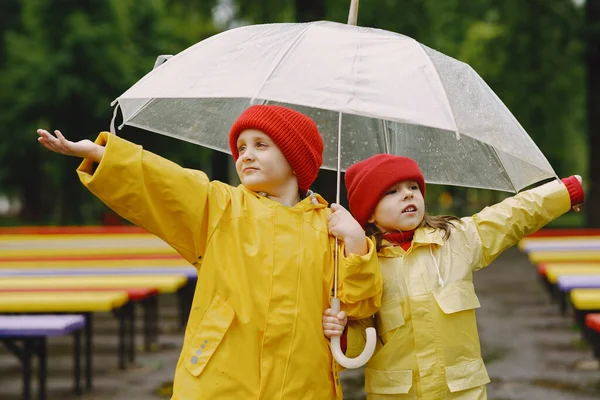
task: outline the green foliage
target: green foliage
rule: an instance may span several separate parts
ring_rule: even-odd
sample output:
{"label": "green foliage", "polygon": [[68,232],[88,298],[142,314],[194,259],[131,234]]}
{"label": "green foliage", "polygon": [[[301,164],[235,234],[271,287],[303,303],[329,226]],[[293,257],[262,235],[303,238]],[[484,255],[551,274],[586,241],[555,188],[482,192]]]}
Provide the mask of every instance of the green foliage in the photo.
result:
{"label": "green foliage", "polygon": [[[103,208],[78,184],[75,169],[79,161],[46,152],[36,141],[35,128],[59,129],[71,140],[93,138],[100,130],[107,130],[112,113],[110,102],[153,68],[156,55],[176,53],[216,32],[210,12],[216,1],[122,0],[93,1],[63,0],[59,2],[48,0],[23,0],[10,3],[13,15],[2,28],[3,38],[2,70],[0,74],[0,122],[2,126],[0,146],[0,185],[2,191],[18,195],[24,200],[24,222],[77,223],[96,217]],[[163,148],[162,155],[181,160],[186,153],[202,154],[197,150],[178,142]],[[151,146],[157,135],[148,135],[145,141]]]}
{"label": "green foliage", "polygon": [[[99,131],[107,129],[112,113],[109,103],[150,70],[158,54],[174,54],[226,27],[252,23],[289,22],[309,17],[346,23],[350,0],[89,0],[3,0],[0,4],[0,148],[0,193],[15,194],[24,200],[23,222],[46,223],[78,223],[95,221],[103,207],[81,187],[74,171],[79,161],[45,152],[35,141],[37,127],[60,129],[71,139],[93,138]],[[381,0],[360,2],[358,24],[403,33],[433,48],[470,64],[501,98],[547,156],[559,175],[577,173],[586,176],[587,159],[585,130],[584,43],[581,34],[584,24],[583,9],[571,0]],[[185,165],[195,167],[207,164],[208,152],[192,145],[130,129],[122,133],[148,148]],[[230,4],[233,18],[218,25],[213,21],[212,12],[218,4]]]}

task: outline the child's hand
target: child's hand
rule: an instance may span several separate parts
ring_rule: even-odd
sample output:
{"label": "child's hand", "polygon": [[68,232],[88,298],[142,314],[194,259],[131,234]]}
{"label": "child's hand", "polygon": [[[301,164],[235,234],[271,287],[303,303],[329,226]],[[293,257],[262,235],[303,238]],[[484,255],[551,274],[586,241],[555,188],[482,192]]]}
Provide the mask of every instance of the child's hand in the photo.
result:
{"label": "child's hand", "polygon": [[84,158],[89,158],[98,163],[101,161],[104,151],[104,147],[96,144],[88,139],[76,142],[72,142],[66,139],[58,130],[54,131],[56,137],[51,134],[47,131],[43,129],[38,129],[37,132],[39,136],[38,140],[43,146],[52,151],[57,153]]}
{"label": "child's hand", "polygon": [[325,311],[323,317],[323,329],[324,333],[327,338],[331,338],[333,336],[341,336],[347,323],[347,317],[344,311],[342,311],[336,315],[333,310],[330,308]]}
{"label": "child's hand", "polygon": [[368,250],[365,233],[360,225],[345,208],[338,204],[334,203],[331,206],[332,213],[328,217],[328,224],[329,232],[334,236],[343,240],[345,244],[345,252],[347,257],[351,253],[356,254],[361,256],[367,254]]}

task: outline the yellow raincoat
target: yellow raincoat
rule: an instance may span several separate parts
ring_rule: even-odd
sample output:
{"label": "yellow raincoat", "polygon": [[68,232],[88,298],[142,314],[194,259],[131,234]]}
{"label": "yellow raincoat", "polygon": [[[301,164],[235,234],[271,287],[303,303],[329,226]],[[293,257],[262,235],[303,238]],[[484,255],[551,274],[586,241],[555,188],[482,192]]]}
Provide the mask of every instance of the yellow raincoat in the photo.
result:
{"label": "yellow raincoat", "polygon": [[[162,238],[198,269],[198,281],[186,330],[183,348],[175,373],[173,399],[189,400],[202,399],[327,399],[342,398],[338,374],[322,330],[322,313],[328,306],[333,283],[333,241],[328,233],[326,216],[330,212],[325,201],[318,195],[308,197],[292,207],[287,207],[240,186],[234,187],[215,181],[210,182],[204,173],[183,168],[120,138],[103,131],[95,142],[106,146],[103,159],[94,172],[91,160],[84,160],[78,170],[81,181],[93,193],[120,215]],[[357,318],[364,318],[376,312],[380,304],[382,282],[373,243],[369,240],[369,253],[361,257],[354,255],[345,258],[341,249],[339,294],[348,314]]]}
{"label": "yellow raincoat", "polygon": [[555,181],[519,194],[491,207],[486,208],[474,216],[457,221],[447,242],[443,240],[443,231],[429,228],[420,228],[415,231],[411,247],[406,252],[399,246],[382,248],[379,254],[380,266],[384,281],[384,289],[381,308],[376,317],[349,323],[347,355],[356,356],[364,347],[364,327],[376,325],[380,339],[375,354],[365,368],[365,389],[370,400],[410,399],[437,400],[448,399],[477,400],[486,399],[485,385],[490,382],[481,354],[474,310],[480,306],[473,284],[472,273],[488,265],[506,249],[516,244],[520,238],[537,230],[570,209],[570,197],[567,189],[561,182]]}

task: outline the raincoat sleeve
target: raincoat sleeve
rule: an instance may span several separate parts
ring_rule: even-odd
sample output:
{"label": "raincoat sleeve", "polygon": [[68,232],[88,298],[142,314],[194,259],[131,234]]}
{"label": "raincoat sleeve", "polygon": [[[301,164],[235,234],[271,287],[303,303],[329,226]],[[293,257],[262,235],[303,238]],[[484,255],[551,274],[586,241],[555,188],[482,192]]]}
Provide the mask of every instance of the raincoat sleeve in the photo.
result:
{"label": "raincoat sleeve", "polygon": [[571,199],[566,186],[561,181],[553,181],[533,189],[522,192],[482,211],[470,218],[463,219],[475,232],[474,236],[478,239],[481,251],[479,263],[474,263],[474,270],[487,266],[505,250],[515,245],[521,238],[538,230],[571,209]]}
{"label": "raincoat sleeve", "polygon": [[368,247],[368,253],[362,256],[351,254],[347,257],[344,256],[345,252],[344,245],[340,245],[339,255],[338,296],[342,304],[341,308],[345,311],[349,318],[358,319],[368,317],[378,311],[381,303],[382,288],[383,284],[381,273],[379,269],[378,259],[375,244],[367,237]]}
{"label": "raincoat sleeve", "polygon": [[216,182],[211,183],[206,175],[200,171],[186,169],[179,166],[115,135],[102,131],[95,143],[106,146],[103,157],[94,172],[95,163],[88,159],[83,160],[77,171],[81,182],[95,195],[108,206],[124,218],[156,235],[168,243],[192,264],[198,266],[205,250],[207,240],[216,227],[219,219],[229,202],[227,186]]}
{"label": "raincoat sleeve", "polygon": [[347,345],[345,355],[350,358],[358,357],[363,351],[366,345],[366,329],[370,327],[375,328],[375,322],[374,318],[371,317],[358,320],[349,320],[347,327]]}

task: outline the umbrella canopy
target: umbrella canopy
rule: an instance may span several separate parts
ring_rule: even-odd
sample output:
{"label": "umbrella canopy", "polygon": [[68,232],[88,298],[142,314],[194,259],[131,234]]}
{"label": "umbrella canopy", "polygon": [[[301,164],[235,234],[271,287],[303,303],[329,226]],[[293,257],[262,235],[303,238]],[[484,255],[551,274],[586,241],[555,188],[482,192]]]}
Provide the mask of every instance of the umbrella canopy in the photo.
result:
{"label": "umbrella canopy", "polygon": [[229,153],[228,132],[233,122],[244,109],[253,104],[281,104],[301,111],[314,119],[325,141],[324,168],[335,169],[337,165],[337,137],[339,116],[342,112],[341,169],[377,153],[388,153],[412,157],[420,164],[427,182],[516,192],[527,186],[556,176],[547,160],[515,118],[478,74],[470,66],[425,46],[409,37],[388,31],[323,21],[297,24],[290,23],[247,26],[224,32],[201,42],[176,55],[144,77],[116,100],[122,111],[124,124],[167,135]]}

